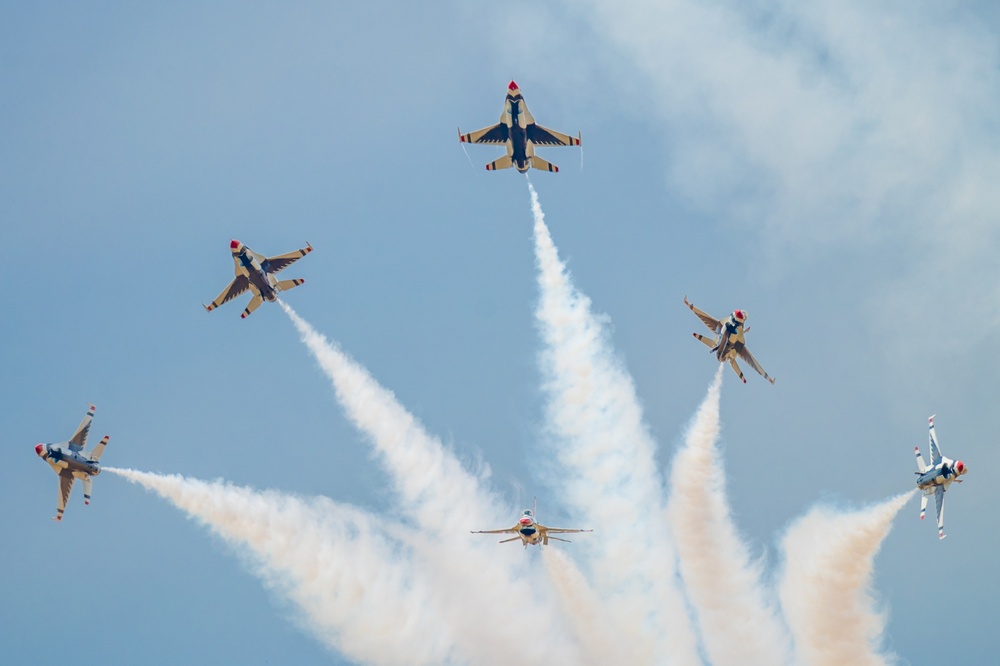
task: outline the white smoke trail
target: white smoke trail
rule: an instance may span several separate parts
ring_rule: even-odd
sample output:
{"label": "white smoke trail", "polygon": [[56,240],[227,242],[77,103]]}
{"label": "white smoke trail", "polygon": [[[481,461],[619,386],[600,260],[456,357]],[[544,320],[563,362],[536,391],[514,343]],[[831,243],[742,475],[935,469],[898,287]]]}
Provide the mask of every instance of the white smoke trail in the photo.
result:
{"label": "white smoke trail", "polygon": [[382,386],[361,366],[299,316],[285,302],[278,302],[292,321],[305,344],[332,383],[338,401],[355,427],[367,434],[381,461],[391,475],[403,509],[421,524],[431,527],[443,527],[445,523],[489,524],[502,518],[507,522],[511,517],[497,510],[492,497],[483,490],[478,480],[466,471],[454,455],[437,439],[428,434],[418,420],[399,403],[392,392]]}
{"label": "white smoke trail", "polygon": [[612,623],[607,615],[606,608],[585,577],[572,560],[557,548],[543,548],[542,557],[547,576],[555,587],[560,600],[563,612],[570,618],[575,636],[582,648],[581,651],[586,663],[601,666],[618,663],[621,659],[621,650],[616,637],[611,630]]}
{"label": "white smoke trail", "polygon": [[891,663],[894,656],[879,652],[885,624],[885,616],[876,610],[872,587],[873,561],[897,513],[914,493],[909,492],[859,511],[844,512],[827,507],[817,507],[791,525],[782,541],[785,563],[779,592],[783,611],[792,633],[798,661],[809,666],[833,666],[845,664],[876,666]]}
{"label": "white smoke trail", "polygon": [[212,530],[242,554],[248,554],[252,568],[269,588],[287,597],[301,609],[303,624],[326,645],[353,659],[373,664],[438,664],[456,660],[452,627],[440,624],[436,595],[425,579],[415,576],[409,555],[389,539],[376,517],[323,498],[302,499],[272,491],[261,492],[220,482],[209,483],[176,475],[162,475],[105,467],[110,471],[159,494]]}
{"label": "white smoke trail", "polygon": [[620,649],[620,663],[654,663],[693,664],[699,662],[696,642],[682,597],[676,585],[675,555],[669,541],[664,513],[664,487],[655,462],[655,444],[642,422],[642,411],[631,379],[611,351],[602,322],[591,312],[591,301],[574,287],[551,238],[535,191],[529,180],[540,293],[536,316],[545,345],[540,360],[548,399],[547,416],[553,433],[562,441],[553,447],[561,465],[558,481],[573,511],[591,520],[599,530],[588,549],[593,555],[591,574],[614,622]]}
{"label": "white smoke trail", "polygon": [[681,576],[698,621],[702,642],[710,662],[720,666],[731,664],[789,664],[790,648],[787,633],[768,600],[770,596],[761,581],[762,565],[753,561],[733,522],[725,490],[725,478],[717,442],[720,429],[719,404],[722,375],[726,366],[720,364],[713,381],[687,432],[684,446],[675,455],[670,476],[671,493],[668,508],[680,561]]}
{"label": "white smoke trail", "polygon": [[[415,418],[365,370],[301,318],[286,304],[279,301],[299,332],[302,339],[332,383],[337,399],[354,425],[368,436],[399,492],[401,510],[415,521],[425,537],[412,542],[443,595],[445,618],[455,630],[467,652],[474,655],[475,664],[509,663],[512,637],[543,634],[551,650],[569,662],[578,661],[576,650],[543,590],[532,584],[533,573],[525,567],[523,554],[519,549],[467,534],[469,529],[491,529],[510,526],[514,521],[439,440],[429,435]],[[531,651],[518,655],[524,661],[538,664],[550,659],[546,653]]]}

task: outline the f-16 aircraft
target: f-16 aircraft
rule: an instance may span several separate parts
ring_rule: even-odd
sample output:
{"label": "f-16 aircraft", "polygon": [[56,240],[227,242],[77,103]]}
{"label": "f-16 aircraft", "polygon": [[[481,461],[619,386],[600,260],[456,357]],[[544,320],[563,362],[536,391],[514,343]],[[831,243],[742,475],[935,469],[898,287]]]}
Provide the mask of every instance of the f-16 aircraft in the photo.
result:
{"label": "f-16 aircraft", "polygon": [[74,434],[68,441],[55,444],[37,444],[35,448],[36,454],[48,463],[59,476],[59,484],[57,514],[53,519],[60,522],[76,478],[83,482],[84,502],[89,505],[91,496],[92,478],[100,473],[99,461],[109,440],[107,434],[88,454],[84,452],[96,406],[90,405],[86,415]]}
{"label": "f-16 aircraft", "polygon": [[940,450],[936,436],[933,414],[929,419],[929,445],[931,460],[931,466],[926,465],[918,447],[915,447],[915,454],[918,471],[917,488],[924,492],[921,498],[920,520],[924,519],[929,496],[933,494],[935,498],[939,540],[946,537],[943,527],[944,505],[944,493],[952,482],[962,483],[962,479],[957,478],[968,472],[968,468],[961,460],[955,461],[943,456]]}
{"label": "f-16 aircraft", "polygon": [[749,327],[743,328],[748,315],[745,311],[737,309],[725,321],[716,319],[694,306],[685,296],[684,303],[714,333],[715,337],[711,338],[693,332],[693,336],[711,349],[716,355],[719,362],[728,362],[742,381],[746,384],[746,379],[737,362],[737,357],[743,360],[773,385],[776,380],[767,373],[746,347],[744,336],[745,332],[749,331]]}
{"label": "f-16 aircraft", "polygon": [[313,250],[308,243],[306,248],[268,258],[253,251],[235,238],[230,245],[234,262],[235,278],[210,305],[202,305],[209,312],[250,289],[253,296],[240,317],[245,318],[258,308],[264,300],[274,303],[280,291],[287,291],[304,283],[304,279],[277,280],[275,275]]}
{"label": "f-16 aircraft", "polygon": [[504,529],[492,530],[470,531],[475,534],[514,534],[515,536],[498,542],[505,543],[520,539],[525,548],[529,545],[538,545],[540,541],[542,545],[548,545],[549,539],[568,543],[569,540],[550,535],[559,534],[589,532],[594,531],[587,529],[572,529],[547,527],[536,522],[534,516],[534,508],[524,510],[518,522],[512,527]]}
{"label": "f-16 aircraft", "polygon": [[534,118],[528,110],[517,84],[512,80],[508,87],[504,108],[500,118],[500,123],[468,134],[463,134],[459,128],[459,140],[464,143],[498,145],[506,145],[507,155],[486,165],[486,169],[490,171],[513,167],[523,174],[531,167],[544,171],[558,172],[559,168],[537,156],[534,151],[536,146],[581,146],[580,134],[576,138],[548,129],[536,124]]}

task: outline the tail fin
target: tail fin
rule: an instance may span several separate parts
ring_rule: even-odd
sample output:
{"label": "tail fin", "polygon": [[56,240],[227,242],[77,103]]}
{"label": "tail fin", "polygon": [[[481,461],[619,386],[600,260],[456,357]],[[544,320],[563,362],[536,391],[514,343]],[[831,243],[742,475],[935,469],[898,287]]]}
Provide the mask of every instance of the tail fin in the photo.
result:
{"label": "tail fin", "polygon": [[105,435],[102,439],[94,448],[89,454],[90,459],[94,461],[99,461],[102,455],[109,440],[109,436]]}
{"label": "tail fin", "polygon": [[92,488],[92,477],[86,475],[82,480],[83,489],[83,493],[85,505],[89,505],[90,503]]}
{"label": "tail fin", "polygon": [[513,166],[511,156],[505,156],[486,165],[486,171],[492,171],[510,168]]}
{"label": "tail fin", "polygon": [[245,319],[248,316],[260,306],[264,299],[259,295],[255,295],[250,301],[240,317]]}
{"label": "tail fin", "polygon": [[542,171],[557,172],[559,171],[559,167],[548,162],[535,155],[530,158],[533,167]]}
{"label": "tail fin", "polygon": [[277,287],[279,291],[287,291],[304,283],[304,279],[288,279],[288,280],[277,281]]}
{"label": "tail fin", "polygon": [[915,454],[918,473],[923,474],[927,469],[927,467],[920,451],[918,447],[915,447]]}

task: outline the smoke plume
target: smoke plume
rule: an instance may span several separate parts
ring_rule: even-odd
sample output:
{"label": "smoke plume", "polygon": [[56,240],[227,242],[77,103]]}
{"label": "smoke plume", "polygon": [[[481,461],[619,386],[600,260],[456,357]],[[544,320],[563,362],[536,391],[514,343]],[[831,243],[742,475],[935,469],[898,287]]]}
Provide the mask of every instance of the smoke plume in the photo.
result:
{"label": "smoke plume", "polygon": [[732,664],[789,664],[789,648],[787,634],[769,600],[773,598],[762,582],[762,564],[753,560],[733,521],[726,493],[721,455],[717,445],[720,429],[719,406],[724,365],[720,364],[713,381],[687,432],[684,444],[674,457],[670,478],[671,493],[668,508],[680,560],[680,570],[687,594],[695,613],[703,645],[711,663],[721,666]]}
{"label": "smoke plume", "polygon": [[874,559],[897,513],[913,495],[912,491],[858,511],[846,512],[823,506],[813,508],[789,528],[782,541],[785,563],[779,592],[783,610],[794,638],[796,654],[801,663],[811,666],[832,666],[846,663],[873,666],[891,663],[892,657],[879,651],[886,618],[877,610],[872,585]]}
{"label": "smoke plume", "polygon": [[656,445],[643,423],[641,407],[632,380],[612,352],[603,322],[592,313],[590,299],[575,288],[551,238],[535,191],[529,180],[540,298],[535,314],[544,344],[540,357],[549,428],[557,443],[552,447],[560,464],[557,482],[572,514],[584,516],[599,527],[600,537],[591,541],[588,550],[592,555],[590,573],[601,596],[610,607],[624,662],[651,663],[655,655],[671,664],[697,664],[697,648],[683,600],[675,582],[675,556],[668,537],[664,511],[664,484],[655,462]]}
{"label": "smoke plume", "polygon": [[245,554],[250,567],[267,587],[291,600],[301,611],[300,621],[327,646],[361,662],[392,665],[438,664],[455,660],[453,627],[439,624],[440,609],[426,578],[415,575],[410,554],[389,536],[380,518],[321,497],[301,498],[272,491],[258,491],[222,482],[209,483],[176,475],[160,475],[126,469],[104,468],[161,495],[230,544],[237,553]]}

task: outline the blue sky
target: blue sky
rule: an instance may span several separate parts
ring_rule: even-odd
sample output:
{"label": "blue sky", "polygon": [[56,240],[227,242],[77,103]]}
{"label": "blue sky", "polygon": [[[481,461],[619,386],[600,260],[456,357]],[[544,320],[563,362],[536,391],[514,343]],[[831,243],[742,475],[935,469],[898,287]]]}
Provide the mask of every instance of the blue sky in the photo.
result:
{"label": "blue sky", "polygon": [[[396,516],[385,475],[335,402],[330,387],[280,309],[266,305],[244,322],[235,303],[207,315],[202,308],[233,277],[227,243],[236,237],[260,253],[276,254],[312,243],[316,251],[288,272],[308,281],[286,299],[309,323],[338,342],[470,465],[489,464],[492,487],[517,509],[535,494],[553,522],[569,521],[536,464],[544,462],[531,211],[522,176],[482,170],[500,151],[457,144],[456,125],[469,132],[497,121],[507,81],[517,80],[538,122],[584,138],[584,153],[554,149],[540,153],[563,171],[532,176],[554,238],[578,285],[611,320],[613,344],[633,377],[665,469],[716,367],[690,335],[698,323],[680,303],[685,294],[709,312],[749,310],[751,348],[778,383],[723,381],[722,424],[730,495],[743,536],[775,566],[779,533],[817,501],[852,507],[905,491],[912,482],[912,445],[926,447],[925,418],[935,412],[943,451],[970,464],[968,481],[949,495],[946,541],[918,521],[916,500],[902,510],[876,562],[876,589],[890,616],[885,643],[906,663],[931,663],[929,631],[976,664],[993,654],[988,625],[997,581],[995,504],[996,356],[988,351],[1000,304],[996,272],[999,77],[995,11],[975,5],[832,3],[616,3],[594,0],[582,3],[511,3],[502,12],[453,4],[181,3],[152,7],[99,2],[82,7],[7,2],[0,10],[0,121],[0,243],[6,249],[8,283],[0,324],[4,443],[14,468],[0,492],[5,507],[0,565],[0,635],[12,660],[51,663],[66,653],[64,641],[85,646],[84,663],[340,663],[296,623],[290,604],[263,588],[234,551],[159,498],[108,474],[98,479],[90,508],[75,494],[62,525],[52,524],[57,482],[30,448],[68,437],[91,401],[97,404],[94,433],[112,435],[104,463],[330,498]],[[440,545],[484,526],[459,525]]]}

